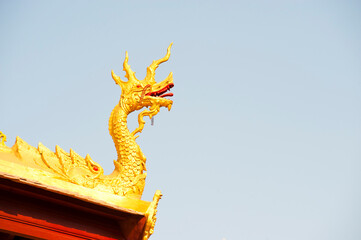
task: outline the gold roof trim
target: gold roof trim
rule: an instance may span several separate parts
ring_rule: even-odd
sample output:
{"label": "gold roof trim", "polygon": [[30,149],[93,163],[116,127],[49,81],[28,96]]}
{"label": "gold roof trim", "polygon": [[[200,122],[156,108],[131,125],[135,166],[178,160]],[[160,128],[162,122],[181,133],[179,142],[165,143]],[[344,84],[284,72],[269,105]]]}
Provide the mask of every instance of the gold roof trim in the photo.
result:
{"label": "gold roof trim", "polygon": [[56,174],[29,166],[20,163],[20,162],[12,148],[0,147],[0,176],[17,182],[21,182],[25,184],[31,185],[54,192],[56,192],[71,196],[84,200],[99,204],[134,214],[140,214],[145,215],[151,202],[123,197],[113,194],[102,192],[89,188],[78,185],[59,179]]}

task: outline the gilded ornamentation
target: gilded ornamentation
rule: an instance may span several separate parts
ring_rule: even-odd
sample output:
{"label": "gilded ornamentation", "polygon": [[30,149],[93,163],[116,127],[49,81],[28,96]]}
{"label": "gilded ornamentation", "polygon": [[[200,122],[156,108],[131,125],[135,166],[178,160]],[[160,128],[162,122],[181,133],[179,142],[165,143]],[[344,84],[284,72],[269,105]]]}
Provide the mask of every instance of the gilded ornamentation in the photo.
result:
{"label": "gilded ornamentation", "polygon": [[[150,119],[158,113],[161,107],[165,107],[170,110],[173,102],[165,97],[172,97],[173,93],[165,93],[174,86],[173,81],[172,73],[164,80],[158,83],[155,80],[155,71],[161,63],[166,62],[170,56],[170,49],[172,44],[171,43],[164,58],[153,61],[151,65],[147,68],[147,73],[145,79],[141,80],[137,79],[128,62],[128,52],[123,63],[123,69],[126,73],[125,76],[129,81],[124,81],[111,70],[111,74],[116,84],[120,86],[122,91],[119,102],[114,108],[110,115],[109,124],[109,132],[114,142],[117,153],[117,160],[114,161],[115,169],[110,175],[104,175],[102,167],[97,163],[93,161],[88,154],[84,158],[77,154],[74,150],[70,149],[69,154],[57,145],[54,152],[50,150],[40,143],[37,148],[31,146],[18,136],[12,149],[6,147],[8,150],[12,150],[20,163],[27,166],[49,172],[53,174],[59,179],[85,187],[122,196],[139,199],[141,198],[145,183],[146,173],[146,159],[139,146],[136,142],[136,134],[141,132],[145,125],[144,116],[149,116]],[[147,108],[138,114],[138,120],[139,126],[132,132],[129,131],[127,125],[127,117],[131,112]],[[0,145],[5,147],[6,137],[0,131]]]}
{"label": "gilded ornamentation", "polygon": [[152,235],[154,231],[154,229],[155,223],[157,218],[156,217],[158,203],[160,199],[162,196],[161,192],[158,190],[157,190],[149,207],[146,213],[147,220],[143,236],[143,240],[145,240],[149,239],[150,235]]}
{"label": "gilded ornamentation", "polygon": [[7,140],[6,139],[6,135],[4,134],[0,131],[0,146],[6,146],[5,143]]}
{"label": "gilded ornamentation", "polygon": [[[138,80],[128,64],[128,52],[123,63],[123,69],[126,73],[125,77],[129,81],[124,81],[111,70],[111,75],[117,85],[121,87],[120,99],[111,113],[109,120],[109,132],[114,142],[117,153],[117,160],[114,161],[115,169],[110,175],[104,175],[103,168],[88,155],[82,157],[71,149],[67,152],[57,145],[54,152],[50,150],[41,143],[36,148],[28,144],[18,136],[12,148],[5,146],[6,136],[0,131],[0,173],[4,176],[11,176],[13,180],[34,184],[38,187],[53,191],[59,191],[65,194],[69,194],[84,198],[88,201],[96,201],[102,204],[106,203],[131,213],[145,215],[146,221],[143,231],[143,240],[147,240],[154,231],[158,203],[162,195],[160,191],[156,191],[152,203],[141,200],[145,184],[146,172],[146,158],[136,142],[137,134],[142,132],[145,122],[143,118],[147,116],[151,119],[159,112],[161,107],[165,107],[170,110],[173,102],[166,98],[174,95],[168,91],[174,86],[172,73],[164,80],[158,83],[155,80],[155,71],[161,63],[166,62],[170,56],[171,43],[164,58],[154,61],[147,69],[146,77],[142,80]],[[131,112],[144,109],[139,113],[138,118],[139,126],[132,132],[128,131],[127,117]]]}

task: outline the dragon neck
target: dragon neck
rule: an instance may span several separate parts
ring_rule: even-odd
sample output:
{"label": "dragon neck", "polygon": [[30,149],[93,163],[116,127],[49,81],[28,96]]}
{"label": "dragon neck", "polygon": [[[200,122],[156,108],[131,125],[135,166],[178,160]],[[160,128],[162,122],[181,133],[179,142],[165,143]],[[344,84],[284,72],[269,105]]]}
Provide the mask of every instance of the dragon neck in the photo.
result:
{"label": "dragon neck", "polygon": [[109,131],[112,138],[114,142],[117,153],[117,163],[119,163],[120,170],[121,174],[127,172],[128,172],[127,176],[131,178],[136,177],[141,174],[142,174],[145,169],[145,161],[146,159],[141,150],[138,144],[136,143],[135,138],[130,132],[127,125],[127,116],[131,111],[124,104],[122,100],[120,100],[119,104],[115,106],[111,114],[109,121]]}
{"label": "dragon neck", "polygon": [[127,155],[125,150],[127,149],[129,150],[130,145],[137,145],[137,144],[134,137],[129,131],[128,127],[127,126],[127,118],[129,113],[125,107],[124,109],[124,107],[121,101],[120,101],[118,105],[115,106],[111,114],[109,121],[109,132],[112,137],[117,153],[117,161],[120,162]]}

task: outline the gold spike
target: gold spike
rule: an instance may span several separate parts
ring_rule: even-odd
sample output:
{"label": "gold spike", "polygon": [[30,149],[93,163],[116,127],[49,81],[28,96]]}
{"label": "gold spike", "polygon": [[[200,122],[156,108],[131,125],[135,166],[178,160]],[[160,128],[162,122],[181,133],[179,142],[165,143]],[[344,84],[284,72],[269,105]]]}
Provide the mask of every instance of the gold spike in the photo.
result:
{"label": "gold spike", "polygon": [[71,166],[72,160],[71,162],[70,154],[57,145],[55,147],[56,150],[55,153],[59,160],[60,165],[63,172],[65,175],[67,172],[67,171]]}
{"label": "gold spike", "polygon": [[125,77],[128,79],[128,82],[134,80],[135,78],[135,72],[132,71],[130,65],[128,63],[128,53],[126,50],[126,55],[125,59],[123,63],[123,69],[126,73]]}
{"label": "gold spike", "polygon": [[111,74],[113,79],[117,85],[119,85],[122,89],[124,85],[125,84],[127,83],[123,81],[122,81],[120,77],[115,74],[113,70],[111,70]]}
{"label": "gold spike", "polygon": [[70,149],[70,156],[72,160],[72,163],[76,166],[86,165],[86,161],[78,154],[74,151],[75,150]]}
{"label": "gold spike", "polygon": [[7,142],[6,135],[0,131],[0,146],[6,147],[5,142]]}
{"label": "gold spike", "polygon": [[48,168],[50,170],[51,170],[56,173],[63,176],[63,168],[61,163],[59,160],[59,159],[56,154],[43,145],[40,141],[38,145],[38,150],[41,156],[44,163]]}
{"label": "gold spike", "polygon": [[147,68],[147,74],[144,80],[147,83],[152,83],[156,81],[154,79],[155,75],[155,71],[161,63],[168,61],[168,60],[170,56],[170,50],[173,43],[171,43],[167,49],[167,53],[166,53],[165,57],[162,58],[158,60],[154,60],[151,65]]}

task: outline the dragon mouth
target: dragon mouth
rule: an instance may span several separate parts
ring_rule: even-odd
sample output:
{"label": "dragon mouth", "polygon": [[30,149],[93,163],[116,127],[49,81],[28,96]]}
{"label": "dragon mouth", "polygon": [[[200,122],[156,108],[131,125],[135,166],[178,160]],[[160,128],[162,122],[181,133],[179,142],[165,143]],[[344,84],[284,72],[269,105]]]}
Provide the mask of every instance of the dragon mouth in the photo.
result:
{"label": "dragon mouth", "polygon": [[173,93],[165,93],[168,91],[173,87],[174,87],[174,84],[172,83],[170,83],[163,88],[157,91],[149,92],[146,94],[145,94],[146,96],[157,97],[162,97],[160,98],[168,97],[172,97],[173,95]]}

